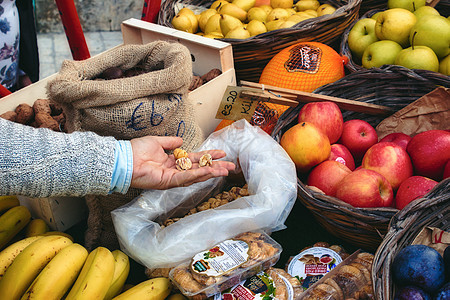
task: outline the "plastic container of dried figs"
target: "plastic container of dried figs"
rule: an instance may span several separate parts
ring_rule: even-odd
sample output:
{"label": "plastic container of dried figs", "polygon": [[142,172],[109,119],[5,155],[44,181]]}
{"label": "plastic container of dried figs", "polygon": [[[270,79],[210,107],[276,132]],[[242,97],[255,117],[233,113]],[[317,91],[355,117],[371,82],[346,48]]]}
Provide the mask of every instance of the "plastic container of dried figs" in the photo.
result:
{"label": "plastic container of dried figs", "polygon": [[182,294],[188,297],[193,297],[196,299],[202,299],[212,296],[232,287],[256,274],[273,266],[279,260],[282,249],[281,245],[264,232],[245,232],[227,240],[223,241],[212,247],[197,254],[189,261],[183,263],[173,268],[169,273],[169,277]]}

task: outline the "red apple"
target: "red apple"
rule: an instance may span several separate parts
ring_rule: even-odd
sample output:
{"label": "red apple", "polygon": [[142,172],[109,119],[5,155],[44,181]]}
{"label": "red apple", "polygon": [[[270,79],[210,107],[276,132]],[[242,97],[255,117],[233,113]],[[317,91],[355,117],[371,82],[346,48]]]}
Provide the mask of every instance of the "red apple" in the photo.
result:
{"label": "red apple", "polygon": [[308,122],[302,122],[291,127],[283,134],[280,140],[280,144],[285,150],[296,165],[297,171],[302,172],[306,172],[328,158],[330,154],[331,148],[328,138],[325,133],[313,124]]}
{"label": "red apple", "polygon": [[355,207],[367,208],[372,207],[390,207],[393,203],[393,191],[390,184],[384,176],[375,171],[362,168],[352,172],[342,179],[338,185],[336,192],[336,197],[341,200]]}
{"label": "red apple", "polygon": [[343,178],[351,172],[349,168],[343,164],[337,161],[331,160],[326,160],[321,163],[312,169],[307,179],[307,185],[317,187],[327,195],[331,196],[335,196],[337,185]]}
{"label": "red apple", "polygon": [[449,178],[450,176],[450,159],[445,165],[443,175],[443,179]]}
{"label": "red apple", "polygon": [[383,175],[388,180],[391,185],[393,190],[396,191],[402,182],[413,175],[413,168],[410,157],[404,148],[392,142],[380,142],[375,144],[367,150],[363,158],[361,166],[364,168],[373,170]]}
{"label": "red apple", "polygon": [[421,175],[439,181],[443,178],[443,174],[445,165],[450,159],[450,132],[443,130],[428,130],[415,135],[407,145],[407,151],[411,158],[414,167],[415,175]]}
{"label": "red apple", "polygon": [[355,169],[355,163],[352,155],[348,149],[348,148],[341,144],[332,144],[331,147],[331,152],[329,157],[328,160],[332,160],[337,161],[345,165],[352,171]]}
{"label": "red apple", "polygon": [[406,150],[406,147],[409,142],[411,139],[412,138],[408,135],[404,133],[400,132],[395,132],[387,135],[381,139],[380,140],[379,142],[392,142],[397,144]]}
{"label": "red apple", "polygon": [[336,103],[328,101],[321,102],[311,102],[304,105],[301,109],[298,116],[298,122],[311,122],[325,132],[328,137],[331,144],[335,143],[340,137],[342,132],[343,126],[343,117],[341,111]]}
{"label": "red apple", "polygon": [[434,186],[438,184],[438,182],[432,179],[422,176],[411,176],[402,182],[396,194],[395,199],[395,206],[398,210],[403,208],[412,201],[416,199],[421,198],[431,190]]}
{"label": "red apple", "polygon": [[343,130],[340,139],[340,143],[347,147],[352,154],[356,162],[360,162],[362,158],[367,150],[373,145],[378,142],[378,136],[374,128],[367,122],[363,120],[357,119],[344,121]]}

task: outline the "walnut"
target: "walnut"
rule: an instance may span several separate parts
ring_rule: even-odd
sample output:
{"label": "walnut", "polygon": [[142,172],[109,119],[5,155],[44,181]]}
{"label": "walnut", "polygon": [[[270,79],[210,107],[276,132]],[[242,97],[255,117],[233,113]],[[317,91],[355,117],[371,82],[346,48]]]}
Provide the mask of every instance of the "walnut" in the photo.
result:
{"label": "walnut", "polygon": [[191,160],[187,157],[182,157],[176,160],[176,168],[179,170],[188,170],[192,168],[192,164]]}
{"label": "walnut", "polygon": [[34,118],[34,111],[32,107],[28,104],[24,103],[22,104],[20,104],[16,107],[15,112],[17,113],[16,122],[23,124],[28,124],[32,122]]}
{"label": "walnut", "polygon": [[201,78],[204,82],[205,83],[213,79],[222,74],[222,71],[220,69],[214,68],[215,69],[211,69],[208,73],[204,74]]}
{"label": "walnut", "polygon": [[180,148],[175,148],[177,149],[174,149],[173,153],[176,160],[183,157],[188,157],[188,153],[184,150]]}
{"label": "walnut", "polygon": [[199,211],[203,211],[207,210],[211,208],[210,202],[205,202],[201,203],[198,207],[197,205],[197,210]]}
{"label": "walnut", "polygon": [[199,87],[204,83],[202,78],[199,76],[194,75],[191,81],[191,83],[188,89],[190,91],[192,91]]}
{"label": "walnut", "polygon": [[212,156],[208,153],[204,153],[199,160],[199,166],[202,167],[207,166],[211,166],[212,164]]}

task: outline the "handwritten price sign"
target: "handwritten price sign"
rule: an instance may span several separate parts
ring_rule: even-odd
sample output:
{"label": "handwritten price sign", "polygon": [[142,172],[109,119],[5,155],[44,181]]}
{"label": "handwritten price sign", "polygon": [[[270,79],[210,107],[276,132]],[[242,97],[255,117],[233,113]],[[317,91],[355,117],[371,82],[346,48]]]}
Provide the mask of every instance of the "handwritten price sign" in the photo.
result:
{"label": "handwritten price sign", "polygon": [[236,120],[245,119],[250,122],[253,114],[257,105],[257,101],[241,98],[240,95],[241,91],[248,89],[248,88],[233,86],[228,86],[225,92],[217,112],[216,117],[218,119]]}

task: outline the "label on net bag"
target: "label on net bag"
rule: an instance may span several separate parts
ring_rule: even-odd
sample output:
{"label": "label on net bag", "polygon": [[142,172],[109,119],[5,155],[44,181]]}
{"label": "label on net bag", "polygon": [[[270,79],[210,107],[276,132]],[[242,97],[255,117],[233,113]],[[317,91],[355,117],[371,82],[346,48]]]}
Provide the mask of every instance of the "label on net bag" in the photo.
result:
{"label": "label on net bag", "polygon": [[192,271],[207,276],[219,276],[229,272],[237,268],[248,260],[248,253],[249,247],[246,242],[239,240],[226,240],[206,251],[196,254],[193,258],[191,266]]}

